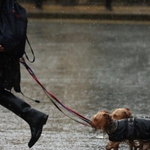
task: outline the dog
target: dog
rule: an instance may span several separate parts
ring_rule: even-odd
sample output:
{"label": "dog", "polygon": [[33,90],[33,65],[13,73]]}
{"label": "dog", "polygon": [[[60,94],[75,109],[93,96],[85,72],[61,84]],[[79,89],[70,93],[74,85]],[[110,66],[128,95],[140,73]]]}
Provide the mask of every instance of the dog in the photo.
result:
{"label": "dog", "polygon": [[[94,115],[92,121],[91,120],[91,125],[93,128],[102,130],[104,133],[108,134],[109,138],[110,141],[115,142],[129,141],[133,141],[137,140],[146,142],[146,143],[150,141],[150,119],[148,118],[137,118],[137,117],[125,119],[117,120],[113,120],[111,115],[110,115],[108,111],[103,110]],[[146,149],[142,149],[145,147],[141,147],[141,144],[139,150],[148,150]],[[116,148],[115,150],[117,150]]]}
{"label": "dog", "polygon": [[[132,114],[129,108],[118,108],[116,109],[110,114],[113,120],[118,120],[127,118],[131,118],[132,116]],[[128,145],[129,145],[130,149],[131,150],[134,148],[134,150],[137,150],[139,147],[139,150],[150,150],[150,142],[143,141],[139,140],[140,141],[135,140],[137,141],[127,141]],[[114,142],[110,141],[106,147],[107,150],[111,150],[111,148],[114,148],[114,150],[117,150],[117,146],[118,148],[120,143],[119,142]],[[118,143],[118,146],[117,144]]]}
{"label": "dog", "polygon": [[[114,110],[110,115],[111,116],[113,120],[118,120],[127,118],[131,118],[132,117],[132,113],[131,113],[130,109],[126,108],[118,108]],[[110,149],[118,150],[120,142],[115,142],[109,141],[109,142],[106,147],[106,150],[112,150]],[[128,142],[130,149],[131,150],[132,150],[132,146],[133,148],[135,144],[133,143],[135,142],[130,142],[132,141]]]}
{"label": "dog", "polygon": [[[118,108],[114,110],[110,115],[111,116],[113,120],[117,120],[121,119],[130,118],[132,115],[131,111],[129,110],[131,109],[125,108]],[[115,142],[109,141],[109,142],[106,147],[106,150],[112,150],[110,149],[118,150],[120,142]],[[98,125],[98,122],[94,122],[98,119],[95,118],[98,117],[99,111],[97,114],[93,116],[93,121],[94,119],[93,123],[96,125]],[[131,142],[129,144],[131,148],[133,144],[131,144]],[[105,112],[109,113],[106,111],[105,111]]]}
{"label": "dog", "polygon": [[116,109],[110,114],[113,120],[118,120],[122,119],[131,118],[132,116],[132,114],[129,108],[118,108]]}

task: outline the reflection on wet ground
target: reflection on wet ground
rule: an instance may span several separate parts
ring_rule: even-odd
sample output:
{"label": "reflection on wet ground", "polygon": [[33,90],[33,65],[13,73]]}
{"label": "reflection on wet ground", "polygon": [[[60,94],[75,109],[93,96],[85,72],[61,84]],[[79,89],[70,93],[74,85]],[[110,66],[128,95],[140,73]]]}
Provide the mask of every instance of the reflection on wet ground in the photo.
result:
{"label": "reflection on wet ground", "polygon": [[[75,22],[58,22],[47,20],[29,20],[28,35],[36,56],[36,60],[34,64],[29,64],[36,74],[38,78],[44,85],[51,92],[66,105],[70,107],[88,118],[91,118],[91,116],[101,109],[112,110],[118,107],[127,107],[131,109],[134,115],[150,115],[149,105],[150,93],[149,95],[150,83],[150,61],[149,63],[150,53],[149,49],[150,45],[150,39],[149,34],[150,28],[148,24],[116,24],[114,23],[110,24]],[[42,136],[36,145],[31,149],[36,150],[102,150],[107,142],[107,138],[101,139],[103,134],[94,134],[91,129],[83,126],[69,119],[59,112],[32,78],[22,66],[22,90],[24,94],[30,97],[41,100],[41,104],[36,104],[26,99],[32,106],[49,114],[49,119],[44,129]],[[1,143],[0,149],[5,150],[27,150],[27,144],[30,137],[29,126],[19,118],[2,107],[1,108],[1,121],[0,125]],[[27,52],[30,57],[30,52],[27,45]],[[121,149],[129,149],[124,147]],[[23,98],[19,93],[18,95]]]}

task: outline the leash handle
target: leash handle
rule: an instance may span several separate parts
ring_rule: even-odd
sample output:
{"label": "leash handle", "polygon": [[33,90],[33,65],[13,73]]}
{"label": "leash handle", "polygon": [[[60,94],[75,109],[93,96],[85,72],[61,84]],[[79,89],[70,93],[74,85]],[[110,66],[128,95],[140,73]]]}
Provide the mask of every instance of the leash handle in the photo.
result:
{"label": "leash handle", "polygon": [[[33,71],[32,70],[26,63],[24,58],[22,57],[20,60],[20,62],[26,69],[33,78],[41,87],[47,95],[51,101],[56,107],[59,111],[60,111],[65,115],[71,119],[77,122],[86,126],[92,126],[90,125],[91,121],[78,113],[70,108],[61,103],[52,93],[46,90],[46,89],[40,82],[37,78]],[[59,106],[54,102],[54,100],[58,103],[64,108],[71,113],[75,115],[85,122],[86,122],[86,124],[75,119],[69,116],[61,110]]]}
{"label": "leash handle", "polygon": [[[31,45],[27,36],[26,34],[26,40],[29,46],[33,57],[32,60],[30,60],[26,52],[24,53],[27,59],[30,63],[33,63],[35,60],[35,55]],[[23,59],[24,59],[24,58],[23,57]]]}

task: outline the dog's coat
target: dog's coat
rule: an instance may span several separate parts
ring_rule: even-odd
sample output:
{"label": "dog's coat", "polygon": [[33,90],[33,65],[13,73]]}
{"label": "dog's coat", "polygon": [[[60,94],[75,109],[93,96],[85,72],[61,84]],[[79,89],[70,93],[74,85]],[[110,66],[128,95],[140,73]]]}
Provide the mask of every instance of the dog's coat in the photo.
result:
{"label": "dog's coat", "polygon": [[150,119],[146,118],[131,118],[129,119],[123,119],[115,121],[113,121],[111,126],[107,132],[109,136],[109,139],[110,141],[119,142],[126,140],[135,140],[150,141]]}

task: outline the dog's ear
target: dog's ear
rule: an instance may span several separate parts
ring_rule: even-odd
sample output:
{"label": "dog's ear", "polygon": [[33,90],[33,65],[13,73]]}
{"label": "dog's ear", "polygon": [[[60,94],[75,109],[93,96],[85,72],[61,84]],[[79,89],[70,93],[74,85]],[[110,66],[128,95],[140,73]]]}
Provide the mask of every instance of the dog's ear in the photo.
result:
{"label": "dog's ear", "polygon": [[131,117],[132,115],[132,114],[129,108],[124,108],[127,110],[126,115],[127,113],[127,117]]}
{"label": "dog's ear", "polygon": [[112,117],[108,114],[110,113],[105,113],[104,115],[103,113],[104,120],[103,120],[105,123],[104,122],[105,126],[106,126],[110,124],[112,120]]}
{"label": "dog's ear", "polygon": [[116,118],[118,116],[115,114],[111,117]]}
{"label": "dog's ear", "polygon": [[126,119],[127,118],[129,117],[127,113],[125,112],[123,112]]}
{"label": "dog's ear", "polygon": [[110,118],[109,114],[107,113],[103,114],[103,115],[106,119]]}
{"label": "dog's ear", "polygon": [[127,111],[131,111],[130,110],[129,108],[123,108],[126,109]]}

